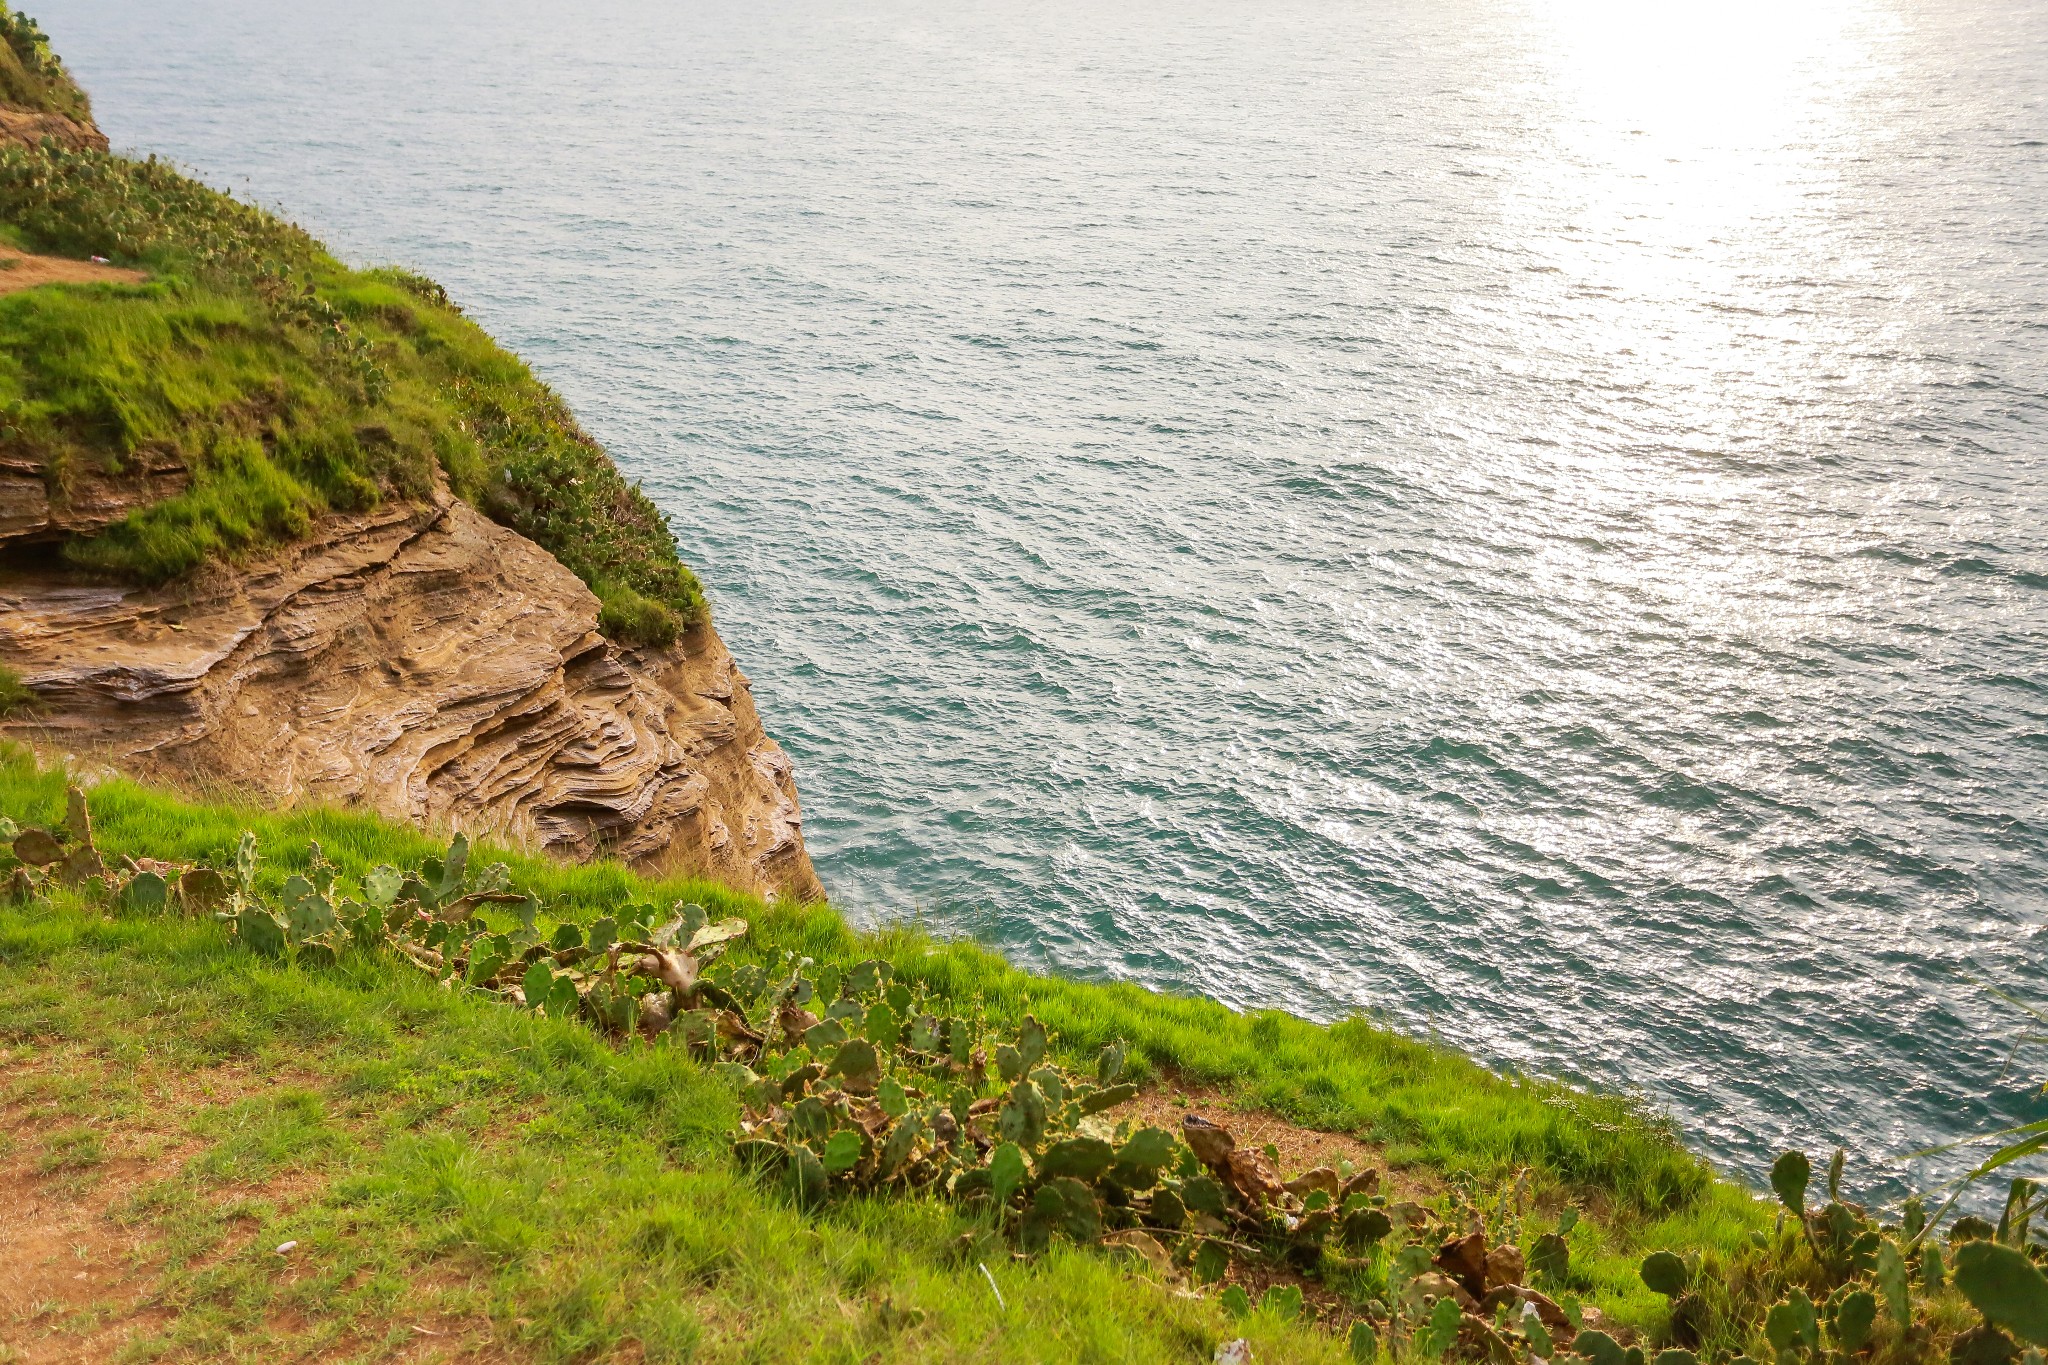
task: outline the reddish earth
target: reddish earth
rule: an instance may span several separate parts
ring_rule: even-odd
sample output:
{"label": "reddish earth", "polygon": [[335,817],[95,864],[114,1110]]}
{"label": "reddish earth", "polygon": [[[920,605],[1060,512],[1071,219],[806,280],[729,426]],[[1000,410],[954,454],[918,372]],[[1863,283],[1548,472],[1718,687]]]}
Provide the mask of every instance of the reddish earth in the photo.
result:
{"label": "reddish earth", "polygon": [[1237,1107],[1228,1096],[1213,1087],[1176,1084],[1169,1080],[1108,1112],[1110,1117],[1180,1132],[1183,1118],[1194,1114],[1229,1129],[1240,1147],[1262,1148],[1270,1144],[1278,1153],[1277,1165],[1283,1177],[1290,1179],[1316,1166],[1338,1167],[1347,1160],[1355,1170],[1378,1169],[1382,1176],[1381,1190],[1392,1200],[1425,1200],[1442,1191],[1440,1183],[1419,1173],[1389,1169],[1382,1148],[1347,1134],[1318,1131],[1300,1126],[1267,1112]]}
{"label": "reddish earth", "polygon": [[[158,1301],[164,1259],[151,1227],[129,1213],[133,1195],[179,1170],[203,1145],[190,1136],[189,1122],[198,1110],[279,1085],[301,1084],[305,1078],[259,1076],[227,1067],[183,1075],[152,1091],[129,1119],[81,1123],[38,1099],[37,1075],[73,1068],[78,1059],[8,1057],[0,1050],[10,1085],[0,1099],[0,1361],[7,1365],[112,1365],[128,1347],[167,1327],[174,1315]],[[371,1357],[411,1363],[511,1360],[485,1323],[427,1315],[413,1326],[414,1340],[376,1357],[373,1343],[356,1338],[321,1351],[300,1352],[281,1344],[275,1360],[318,1360]],[[234,1200],[256,1198],[285,1207],[316,1195],[326,1182],[318,1174],[287,1172],[275,1179],[221,1191]],[[65,1164],[66,1137],[83,1129],[97,1138],[97,1157],[88,1164]],[[243,1253],[254,1228],[233,1237],[188,1270]],[[265,1325],[284,1342],[312,1325],[283,1313]]]}
{"label": "reddish earth", "polygon": [[0,244],[0,295],[52,283],[140,283],[147,278],[143,272],[95,262],[28,254]]}

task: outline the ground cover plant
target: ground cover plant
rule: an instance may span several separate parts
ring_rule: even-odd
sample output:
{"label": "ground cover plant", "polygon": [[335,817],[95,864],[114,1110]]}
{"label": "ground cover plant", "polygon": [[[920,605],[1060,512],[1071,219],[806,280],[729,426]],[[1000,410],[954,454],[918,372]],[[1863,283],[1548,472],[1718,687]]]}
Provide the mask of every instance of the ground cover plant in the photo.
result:
{"label": "ground cover plant", "polygon": [[[256,894],[257,838],[244,831],[229,868],[146,862],[110,871],[98,850],[84,793],[70,788],[62,830],[32,827],[14,834],[11,894],[25,903],[55,887],[97,887],[128,911],[212,916],[250,953],[333,967],[348,951],[388,950],[451,987],[590,1026],[614,1042],[670,1040],[715,1068],[741,1098],[733,1151],[745,1167],[770,1173],[798,1207],[813,1209],[845,1194],[925,1194],[965,1205],[1026,1254],[1044,1254],[1056,1239],[1124,1251],[1162,1278],[1221,1281],[1236,1256],[1325,1278],[1372,1279],[1371,1253],[1380,1242],[1436,1244],[1457,1220],[1409,1203],[1389,1209],[1377,1169],[1316,1167],[1283,1182],[1272,1154],[1240,1147],[1226,1126],[1189,1114],[1179,1133],[1106,1116],[1138,1089],[1119,1080],[1127,1056],[1120,1042],[1103,1048],[1090,1079],[1048,1061],[1046,1029],[1030,1015],[1011,1035],[899,981],[888,962],[869,958],[845,972],[786,954],[769,972],[754,964],[720,971],[712,963],[749,930],[744,918],[711,922],[701,904],[677,903],[672,921],[651,905],[629,902],[585,929],[565,922],[543,937],[536,897],[512,890],[504,863],[472,876],[464,835],[414,870],[373,867],[351,898],[316,845],[308,875],[287,878],[273,907]],[[1528,1308],[1549,1324],[1525,1329],[1571,1334],[1580,1318],[1521,1282],[1523,1261],[1451,1232],[1446,1247],[1478,1245],[1473,1293]],[[1403,1315],[1381,1300],[1358,1297],[1349,1320],[1355,1355],[1371,1358],[1377,1336],[1370,1309],[1397,1330]],[[1287,1318],[1300,1315],[1301,1288],[1279,1284],[1262,1297]],[[1236,1285],[1224,1303],[1245,1315],[1250,1298]],[[491,909],[512,918],[502,929],[485,919]]]}
{"label": "ground cover plant", "polygon": [[[104,1238],[82,1229],[60,1260],[108,1287],[111,1299],[44,1291],[0,1321],[0,1341],[21,1360],[138,1359],[208,1360],[505,1358],[546,1360],[1189,1359],[1227,1329],[1222,1315],[1075,1249],[1023,1266],[990,1251],[988,1276],[951,1248],[973,1225],[935,1203],[876,1200],[811,1215],[742,1175],[729,1158],[730,1091],[677,1049],[614,1050],[582,1026],[496,1006],[355,960],[316,970],[246,952],[205,922],[113,911],[59,888],[31,907],[0,907],[0,1119],[25,1168],[86,1200],[104,1183]],[[1308,1331],[1275,1324],[1271,1356],[1334,1359]],[[124,1319],[133,1334],[99,1352]]]}
{"label": "ground cover plant", "polygon": [[[609,865],[568,867],[482,848],[467,855],[472,869],[503,860],[510,886],[486,894],[536,897],[535,931],[551,945],[565,924],[587,934],[623,906],[699,902],[712,922],[746,918],[749,934],[730,943],[720,971],[766,970],[793,954],[845,975],[863,962],[888,963],[891,979],[998,1033],[1020,1034],[1028,1014],[1045,1024],[1045,1061],[1088,1074],[1108,1041],[1126,1039],[1128,1077],[1146,1085],[1203,1081],[1225,1087],[1231,1099],[1378,1134],[1386,1157],[1407,1169],[1462,1174],[1474,1190],[1498,1174],[1522,1171],[1522,1190],[1563,1189],[1559,1158],[1611,1179],[1667,1163],[1697,1169],[1654,1125],[1630,1119],[1626,1107],[1555,1105],[1536,1088],[1499,1081],[1451,1051],[1397,1038],[1365,1023],[1332,1032],[1278,1015],[1246,1019],[1207,1002],[1156,997],[1140,990],[1029,978],[970,945],[940,945],[911,932],[856,936],[827,907],[762,904],[707,884],[646,882]],[[107,782],[90,792],[91,837],[99,864],[129,878],[100,910],[65,881],[60,858],[31,894],[89,919],[89,933],[142,933],[145,922],[175,922],[245,970],[372,993],[433,985],[416,960],[345,949],[327,966],[320,947],[282,960],[240,950],[225,921],[161,915],[151,878],[136,889],[122,859],[161,879],[166,906],[184,877],[175,864],[208,864],[237,888],[243,831],[256,833],[255,898],[279,912],[292,877],[317,887],[315,842],[336,872],[339,899],[361,899],[362,880],[381,863],[428,874],[421,886],[447,877],[447,849],[400,825],[338,811],[275,812],[191,803],[122,782]],[[719,1178],[737,1180],[774,1205],[830,1222],[880,1201],[942,1219],[946,1234],[932,1254],[944,1265],[963,1232],[986,1238],[987,1262],[1010,1300],[1011,1274],[1043,1275],[1085,1253],[1089,1270],[1151,1302],[1127,1271],[1059,1236],[1026,1263],[1008,1259],[1020,1246],[983,1208],[918,1193],[872,1195],[856,1190],[811,1213],[773,1173],[748,1167],[732,1150],[742,1113],[735,1089],[693,1056],[686,1035],[668,1030],[664,1043],[603,1050],[628,1070],[650,1054],[717,1085],[726,1108],[717,1146]],[[1571,1233],[1576,1255],[1570,1292],[1622,1319],[1662,1303],[1635,1280],[1633,1248],[1640,1234],[1675,1236],[1748,1207],[1739,1193],[1724,1207],[1714,1185],[1674,1210],[1648,1211],[1675,1183],[1667,1178],[1624,1199],[1610,1188],[1607,1221],[1585,1220]],[[61,835],[69,814],[64,777],[15,750],[0,759],[0,810],[22,826],[53,830],[68,859],[82,841]],[[1292,1341],[1287,1295],[1238,1324],[1210,1285],[1202,1302],[1214,1330]],[[1348,1350],[1320,1328],[1286,1351]],[[519,925],[520,905],[490,902],[500,933]],[[1045,1336],[1042,1358],[1086,1358],[1060,1347],[1070,1336]],[[483,1005],[479,993],[449,989],[436,998]],[[547,1027],[543,1009],[497,1008]],[[1171,1272],[1182,1290],[1202,1282],[1188,1267]],[[962,1282],[994,1302],[977,1268]],[[1124,1358],[1190,1358],[1177,1348]],[[1000,1042],[988,1070],[1000,1082]],[[1265,1285],[1251,1281],[1251,1299],[1265,1300]],[[1554,1153],[1542,1168],[1523,1158]],[[423,864],[440,855],[438,876]]]}
{"label": "ground cover plant", "polygon": [[[438,850],[416,834],[330,813],[311,818],[349,851],[333,862],[316,839],[280,834],[283,856],[267,861],[256,830],[216,837],[238,818],[112,783],[90,797],[13,752],[0,767],[8,894],[3,969],[48,981],[53,932],[103,998],[111,975],[155,980],[97,956],[173,940],[216,972],[354,999],[376,1014],[419,992],[486,1029],[552,1029],[606,1077],[654,1066],[693,1096],[690,1141],[656,1145],[640,1175],[695,1179],[774,1227],[808,1231],[914,1222],[925,1240],[894,1251],[908,1281],[986,1298],[976,1322],[1006,1342],[1011,1359],[1199,1359],[1241,1334],[1275,1359],[1582,1359],[1594,1365],[1936,1361],[2004,1365],[2048,1336],[2035,1185],[2015,1180],[2000,1224],[1962,1217],[1940,1234],[1918,1200],[1881,1219],[1842,1195],[1843,1153],[1834,1157],[1818,1204],[1807,1158],[1789,1153],[1773,1173],[1779,1220],[1724,1184],[1691,1193],[1692,1214],[1647,1221],[1641,1197],[1470,1159],[1426,1201],[1388,1198],[1378,1168],[1278,1172],[1275,1153],[1238,1145],[1224,1123],[1189,1114],[1176,1133],[1117,1115],[1162,1054],[1125,1038],[1067,1038],[1038,1019],[1047,998],[1023,1009],[919,968],[961,950],[820,933],[819,913],[595,871],[475,860],[464,838]],[[389,1289],[440,1255],[361,1213],[356,1177],[325,1186],[328,1203],[269,1213],[251,1247],[288,1225],[314,1229],[357,1277],[368,1257],[386,1257],[385,1291],[317,1314],[307,1333],[376,1355],[392,1314],[451,1314],[544,1358],[626,1349],[673,1359],[735,1359],[794,1326],[754,1303],[731,1332],[706,1326],[712,1289],[682,1290],[660,1335],[622,1301],[574,1325],[530,1278],[528,1233],[429,1302]],[[861,1347],[910,1358],[964,1352],[956,1307],[893,1288],[835,1309]],[[181,1300],[170,1329],[135,1345],[144,1354],[274,1348],[277,1332],[214,1296]],[[41,1002],[7,1036],[30,1056],[67,1057],[34,1085],[92,1068],[38,986],[9,998]],[[355,1175],[419,1138],[358,1126],[306,1142]],[[1099,1314],[1025,1322],[1010,1319],[1012,1292],[1066,1294],[1074,1277],[1093,1282]],[[130,1198],[125,1217],[151,1227],[155,1198],[188,1223],[217,1157],[192,1156],[177,1187]],[[103,1139],[89,1126],[65,1126],[41,1137],[45,1172],[100,1165]],[[639,1284],[647,1234],[630,1234],[585,1286]],[[276,1268],[251,1252],[228,1299],[276,1308]],[[183,860],[191,839],[153,841],[170,860],[116,846],[178,824],[210,843],[212,856]],[[488,1160],[533,1160],[525,1109]],[[161,1026],[114,1014],[97,1046]],[[1724,1192],[1748,1220],[1700,1219]],[[793,919],[826,960],[785,942]],[[562,1199],[542,1192],[535,1218],[552,1220]],[[295,1099],[302,1129],[327,1103]],[[673,1120],[625,1104],[644,1128]],[[185,1293],[178,1270],[151,1293]]]}
{"label": "ground cover plant", "polygon": [[84,93],[70,78],[35,19],[0,6],[0,102],[34,112],[59,114],[80,121],[90,120],[90,105]]}
{"label": "ground cover plant", "polygon": [[[1311,1127],[1360,1133],[1384,1145],[1390,1162],[1476,1176],[1530,1169],[1534,1180],[1601,1190],[1631,1220],[1699,1238],[1718,1223],[1729,1226],[1711,1237],[1732,1243],[1746,1236],[1754,1220],[1745,1203],[1729,1201],[1663,1122],[1625,1101],[1525,1079],[1495,1077],[1452,1048],[1400,1036],[1364,1018],[1324,1028],[1273,1010],[1240,1015],[1204,999],[1168,996],[1120,984],[1070,982],[1022,973],[973,944],[937,942],[909,927],[858,935],[828,906],[765,904],[711,883],[640,878],[612,863],[565,865],[504,848],[478,846],[469,861],[507,864],[513,887],[533,894],[549,907],[543,922],[590,924],[627,903],[698,902],[714,918],[745,917],[752,930],[728,955],[730,963],[769,965],[787,951],[845,970],[870,957],[888,961],[896,979],[984,1010],[991,1025],[1015,1027],[1033,1013],[1049,1031],[1052,1055],[1085,1071],[1102,1047],[1121,1038],[1129,1047],[1130,1080],[1232,1085],[1235,1098]],[[287,877],[308,872],[313,843],[350,883],[379,864],[412,868],[445,850],[445,842],[375,816],[315,807],[287,811],[188,800],[123,781],[110,781],[92,790],[95,837],[108,854],[230,866],[243,831],[253,831],[264,854],[256,873],[259,892],[275,897]],[[0,810],[25,825],[63,822],[66,777],[15,747],[0,752]]]}
{"label": "ground cover plant", "polygon": [[[923,1240],[896,1249],[888,1288],[857,1303],[838,1290],[832,1336],[893,1358],[966,1353],[955,1296],[982,1302],[967,1318],[1006,1342],[1012,1358],[1194,1359],[1243,1334],[1268,1358],[1539,1359],[1808,1362],[2013,1361],[2041,1332],[2034,1190],[2022,1181],[2001,1224],[1961,1218],[1941,1234],[1917,1203],[1879,1219],[1842,1195],[1839,1157],[1815,1206],[1803,1156],[1780,1162],[1775,1223],[1752,1198],[1716,1181],[1656,1213],[1643,1192],[1566,1181],[1555,1168],[1493,1159],[1469,1129],[1385,1150],[1403,1166],[1445,1176],[1424,1200],[1389,1199],[1377,1168],[1289,1172],[1231,1138],[1228,1112],[1165,1129],[1117,1117],[1128,1088],[1205,1058],[1114,989],[1024,979],[970,949],[897,934],[862,940],[818,907],[768,906],[708,888],[436,846],[411,831],[329,811],[280,816],[188,805],[119,782],[70,800],[61,777],[14,753],[0,767],[0,808],[15,822],[5,971],[47,973],[62,954],[100,990],[134,944],[175,942],[216,972],[338,994],[379,1016],[421,992],[486,1030],[525,1029],[573,1040],[582,1063],[613,1079],[654,1067],[702,1101],[692,1139],[643,1153],[654,1176],[693,1180],[711,1209],[740,1198],[771,1223],[830,1241],[840,1230],[916,1224]],[[565,1336],[557,1305],[536,1293],[528,1242],[459,1262],[467,1279],[435,1303],[542,1357],[654,1349],[623,1298]],[[693,1326],[673,1358],[723,1358],[790,1328],[763,1299],[716,1323],[719,1293],[701,1286],[677,1299]],[[197,1341],[271,1341],[266,1329],[210,1300],[180,1308],[172,1354]],[[1325,1088],[1295,1066],[1239,1075],[1239,1091],[1302,1110]],[[317,1313],[315,1332],[367,1342],[405,1297]],[[324,1205],[288,1216],[331,1220],[348,1259],[371,1254],[360,1208]],[[1101,1316],[1049,1322],[1012,1302],[1065,1302],[1075,1276],[1093,1285]],[[356,1128],[330,1148],[371,1164],[419,1136]],[[91,1156],[77,1128],[48,1134],[42,1159],[59,1167]],[[494,1161],[542,1161],[525,1141],[488,1125]],[[53,1057],[71,1045],[63,1031],[24,1029],[9,1038]],[[631,1236],[599,1275],[637,1284]],[[1547,1102],[1469,1068],[1466,1086]],[[388,1255],[449,1267],[423,1243]],[[553,1220],[560,1196],[542,1192],[532,1217]],[[1202,1006],[1151,997],[1160,1014]],[[1453,1061],[1413,1043],[1412,1062]],[[22,950],[54,933],[70,947]],[[277,1270],[252,1251],[241,1271]],[[245,1278],[235,1292],[275,1306]],[[642,1126],[666,1121],[628,1103]]]}
{"label": "ground cover plant", "polygon": [[[57,508],[87,472],[115,477],[142,464],[173,463],[190,475],[185,489],[63,547],[77,567],[143,583],[163,583],[214,559],[235,559],[305,535],[321,515],[427,496],[438,483],[550,551],[599,595],[605,632],[633,643],[667,643],[706,611],[700,585],[680,558],[665,519],[530,371],[461,314],[437,285],[402,270],[350,270],[297,227],[200,184],[163,162],[44,145],[0,147],[0,230],[20,248],[72,257],[101,257],[150,272],[147,283],[47,286],[0,297],[0,449],[40,464]],[[29,22],[8,10],[0,55],[0,101],[55,108],[77,93]]]}

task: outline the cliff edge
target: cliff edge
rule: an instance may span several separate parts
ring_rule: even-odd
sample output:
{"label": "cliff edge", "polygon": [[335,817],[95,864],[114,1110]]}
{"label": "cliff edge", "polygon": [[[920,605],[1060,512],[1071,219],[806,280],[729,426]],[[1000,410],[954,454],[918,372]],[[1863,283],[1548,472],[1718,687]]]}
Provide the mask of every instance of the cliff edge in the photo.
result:
{"label": "cliff edge", "polygon": [[31,21],[0,8],[0,734],[99,759],[138,776],[262,797],[352,804],[428,826],[494,835],[567,857],[617,856],[643,870],[706,876],[754,893],[817,900],[789,760],[768,736],[663,516],[523,364],[497,346],[432,282],[404,271],[348,268],[301,230],[152,161],[110,155],[79,91]]}
{"label": "cliff edge", "polygon": [[823,895],[805,852],[791,763],[762,728],[745,678],[708,622],[688,628],[671,646],[624,647],[599,634],[597,597],[535,543],[488,520],[457,498],[327,519],[310,538],[262,562],[207,570],[153,590],[86,579],[51,559],[20,556],[0,570],[0,659],[38,699],[0,729],[45,748],[92,755],[136,776],[245,791],[282,804],[307,799],[359,806],[421,825],[495,835],[568,858],[614,855],[647,870],[707,876],[747,891],[809,900]]}

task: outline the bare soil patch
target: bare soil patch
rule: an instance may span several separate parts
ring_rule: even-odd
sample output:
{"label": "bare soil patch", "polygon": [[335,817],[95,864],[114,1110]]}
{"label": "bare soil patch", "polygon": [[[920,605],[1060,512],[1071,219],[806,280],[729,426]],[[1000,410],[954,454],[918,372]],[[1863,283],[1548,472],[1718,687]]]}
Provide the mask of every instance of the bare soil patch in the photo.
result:
{"label": "bare soil patch", "polygon": [[141,283],[147,279],[145,272],[92,261],[84,261],[26,253],[0,244],[0,295],[52,283]]}
{"label": "bare soil patch", "polygon": [[1391,1199],[1421,1201],[1442,1192],[1441,1182],[1418,1172],[1389,1169],[1383,1148],[1350,1135],[1307,1128],[1266,1111],[1240,1107],[1227,1093],[1215,1087],[1167,1082],[1146,1089],[1125,1104],[1108,1111],[1111,1118],[1132,1120],[1133,1125],[1150,1124],[1179,1134],[1185,1116],[1196,1115],[1229,1129],[1241,1148],[1272,1147],[1278,1154],[1277,1164],[1283,1177],[1290,1179],[1318,1166],[1337,1168],[1345,1161],[1357,1170],[1374,1169],[1381,1171],[1381,1191]]}
{"label": "bare soil patch", "polygon": [[58,1362],[109,1360],[137,1333],[160,1324],[163,1315],[147,1306],[149,1276],[140,1268],[148,1253],[148,1237],[138,1229],[124,1228],[107,1214],[138,1184],[153,1174],[146,1163],[132,1158],[113,1158],[91,1173],[37,1171],[37,1143],[22,1140],[0,1170],[0,1340],[15,1352],[9,1365],[54,1365]]}
{"label": "bare soil patch", "polygon": [[[93,1055],[53,1051],[27,1057],[0,1052],[9,1064],[8,1085],[0,1093],[0,1361],[7,1365],[109,1365],[132,1343],[168,1327],[174,1314],[158,1300],[165,1257],[152,1228],[133,1219],[133,1196],[175,1172],[206,1146],[190,1134],[191,1121],[200,1111],[280,1086],[311,1088],[312,1078],[261,1073],[232,1065],[156,1077],[143,1083],[148,1097],[124,1118],[87,1117],[83,1124],[48,1096],[48,1079],[89,1077],[105,1064]],[[386,1348],[384,1360],[411,1362],[512,1360],[487,1322],[429,1313],[414,1324],[402,1344]],[[265,1181],[229,1184],[216,1192],[234,1200],[257,1198],[286,1207],[318,1193],[326,1179],[317,1172],[286,1170]],[[184,1269],[188,1272],[245,1252],[254,1229],[236,1234]],[[357,1358],[373,1344],[351,1336],[312,1359]],[[66,1139],[90,1132],[90,1153],[69,1164],[56,1156]],[[270,1329],[287,1338],[310,1325],[281,1314]],[[279,1359],[300,1359],[287,1347]]]}

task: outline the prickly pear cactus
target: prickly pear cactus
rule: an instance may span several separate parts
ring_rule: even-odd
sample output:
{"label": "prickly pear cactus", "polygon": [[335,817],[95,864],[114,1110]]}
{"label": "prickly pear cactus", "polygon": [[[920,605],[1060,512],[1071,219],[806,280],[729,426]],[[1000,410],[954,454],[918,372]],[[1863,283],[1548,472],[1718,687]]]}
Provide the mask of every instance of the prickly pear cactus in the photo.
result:
{"label": "prickly pear cactus", "polygon": [[133,913],[147,913],[160,912],[168,906],[170,899],[170,885],[162,875],[153,871],[141,871],[130,878],[118,892],[118,901],[123,909]]}
{"label": "prickly pear cactus", "polygon": [[1320,1168],[1285,1178],[1273,1151],[1239,1143],[1227,1127],[1192,1116],[1166,1128],[1118,1112],[1136,1093],[1120,1042],[1075,1069],[1062,1063],[1047,1029],[1032,1016],[1007,1031],[873,959],[844,968],[794,956],[736,964],[723,956],[749,932],[744,919],[714,920],[701,904],[623,904],[588,926],[539,927],[540,903],[513,890],[503,864],[474,869],[466,837],[410,871],[378,866],[351,883],[313,845],[304,869],[260,891],[257,839],[245,833],[226,868],[124,859],[111,871],[97,848],[86,794],[73,788],[61,829],[0,827],[0,877],[17,903],[73,887],[121,914],[211,915],[248,951],[315,966],[351,951],[391,951],[443,984],[626,1040],[639,1037],[694,1054],[731,1084],[741,1106],[734,1154],[806,1208],[893,1191],[942,1196],[977,1210],[1027,1255],[1064,1243],[1096,1243],[1140,1273],[1219,1287],[1225,1312],[1283,1320],[1317,1311],[1287,1274],[1372,1284],[1367,1317],[1338,1316],[1353,1360],[1653,1365],[2038,1365],[2048,1341],[2048,1244],[2034,1224],[2048,1201],[2031,1180],[2015,1180],[1997,1223],[1969,1214],[1948,1224],[1946,1258],[1924,1204],[1912,1198],[1886,1223],[1845,1195],[1846,1155],[1836,1151],[1820,1178],[1827,1200],[1814,1204],[1815,1168],[1802,1153],[1786,1153],[1770,1171],[1778,1221],[1741,1264],[1659,1249],[1640,1261],[1641,1284],[1667,1301],[1648,1330],[1593,1329],[1570,1293],[1592,1283],[1574,1264],[1575,1211],[1532,1229],[1462,1186],[1428,1206],[1388,1202],[1376,1171]]}
{"label": "prickly pear cactus", "polygon": [[[772,969],[720,965],[700,977],[694,1011],[641,1014],[654,1029],[689,1030],[689,1047],[716,1061],[742,1100],[735,1154],[811,1207],[843,1195],[896,1191],[938,1193],[987,1212],[1027,1254],[1072,1241],[1140,1251],[1136,1263],[1208,1284],[1223,1279],[1245,1250],[1310,1264],[1324,1251],[1367,1250],[1394,1231],[1374,1172],[1324,1170],[1283,1185],[1263,1154],[1236,1150],[1225,1129],[1205,1123],[1200,1150],[1169,1129],[1112,1114],[1137,1092],[1123,1077],[1127,1056],[1121,1043],[1103,1048],[1085,1072],[1051,1061],[1049,1032],[1032,1016],[1007,1035],[894,975],[885,961],[862,962],[844,971],[787,955]],[[1283,1294],[1272,1302],[1303,1312],[1301,1300]]]}

